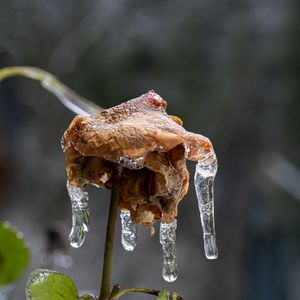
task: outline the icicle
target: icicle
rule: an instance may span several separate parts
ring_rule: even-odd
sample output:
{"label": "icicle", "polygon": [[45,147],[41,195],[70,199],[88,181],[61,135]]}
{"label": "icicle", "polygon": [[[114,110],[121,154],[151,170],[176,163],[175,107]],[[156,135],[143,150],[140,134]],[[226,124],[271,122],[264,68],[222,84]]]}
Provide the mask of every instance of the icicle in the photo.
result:
{"label": "icicle", "polygon": [[213,190],[214,180],[217,170],[217,161],[215,155],[213,158],[211,157],[206,160],[197,162],[196,169],[194,181],[198,202],[200,212],[201,220],[203,231],[204,244],[205,254],[208,259],[216,259],[218,255],[218,252],[216,244],[216,239],[214,219],[214,192]]}
{"label": "icicle", "polygon": [[128,251],[133,251],[136,246],[137,242],[137,228],[135,224],[133,223],[130,214],[131,213],[127,210],[121,210],[120,214],[122,230],[121,235],[121,242],[124,249]]}
{"label": "icicle", "polygon": [[72,206],[72,229],[69,236],[69,240],[72,247],[79,248],[83,244],[85,237],[85,232],[89,231],[88,225],[89,227],[89,212],[87,207],[88,203],[88,193],[82,189],[78,187],[67,184],[67,188],[70,198]]}
{"label": "icicle", "polygon": [[164,279],[168,282],[172,282],[176,280],[177,278],[177,270],[176,247],[175,243],[176,239],[176,235],[177,221],[175,218],[171,223],[167,223],[161,222],[160,225],[160,242],[162,246],[163,252],[163,268],[162,275]]}

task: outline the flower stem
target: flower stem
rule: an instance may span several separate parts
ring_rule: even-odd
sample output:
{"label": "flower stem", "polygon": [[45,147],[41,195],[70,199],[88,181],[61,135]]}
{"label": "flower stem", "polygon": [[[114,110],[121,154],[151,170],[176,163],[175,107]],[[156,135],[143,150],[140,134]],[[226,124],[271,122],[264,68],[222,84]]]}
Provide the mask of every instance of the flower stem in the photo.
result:
{"label": "flower stem", "polygon": [[112,188],[110,206],[108,219],[107,226],[104,255],[102,275],[102,280],[101,285],[100,296],[99,300],[108,300],[110,297],[111,282],[112,272],[112,262],[113,250],[115,235],[116,220],[117,220],[118,205],[120,186],[120,181],[122,173],[122,167],[117,166],[113,173],[112,178]]}
{"label": "flower stem", "polygon": [[129,288],[120,291],[114,295],[112,295],[114,296],[110,299],[113,300],[117,299],[124,295],[128,293],[144,293],[157,296],[159,295],[160,291],[150,289],[142,288]]}
{"label": "flower stem", "polygon": [[72,111],[77,114],[84,115],[93,115],[99,112],[102,108],[95,104],[83,98],[62,83],[55,77],[51,74],[45,71],[38,68],[30,67],[16,66],[18,67],[9,67],[0,69],[0,81],[7,78],[15,76],[20,76],[40,81],[41,85],[46,89],[53,94],[58,97],[62,104]]}

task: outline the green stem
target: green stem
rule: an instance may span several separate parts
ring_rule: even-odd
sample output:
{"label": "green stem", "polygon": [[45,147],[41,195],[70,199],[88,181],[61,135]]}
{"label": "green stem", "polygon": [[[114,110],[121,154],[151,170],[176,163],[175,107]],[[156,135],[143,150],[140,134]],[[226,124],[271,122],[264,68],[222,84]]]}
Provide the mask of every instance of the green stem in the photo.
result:
{"label": "green stem", "polygon": [[114,296],[110,299],[113,300],[117,299],[124,295],[128,293],[144,293],[153,295],[158,296],[160,292],[160,291],[150,289],[142,288],[129,288],[120,291],[114,295],[112,295]]}
{"label": "green stem", "polygon": [[83,98],[62,83],[55,77],[51,74],[45,71],[38,68],[30,67],[16,66],[18,67],[9,67],[0,69],[0,81],[7,78],[15,76],[20,76],[40,81],[41,85],[46,89],[53,94],[58,97],[62,104],[72,111],[77,114],[84,115],[93,115],[98,113],[102,108],[95,104]]}
{"label": "green stem", "polygon": [[115,235],[116,220],[117,220],[118,205],[120,186],[120,181],[122,174],[122,167],[117,166],[112,176],[112,186],[111,199],[107,227],[104,256],[103,264],[102,279],[101,285],[100,296],[99,300],[108,300],[110,297],[111,282],[112,272],[112,262],[113,250]]}

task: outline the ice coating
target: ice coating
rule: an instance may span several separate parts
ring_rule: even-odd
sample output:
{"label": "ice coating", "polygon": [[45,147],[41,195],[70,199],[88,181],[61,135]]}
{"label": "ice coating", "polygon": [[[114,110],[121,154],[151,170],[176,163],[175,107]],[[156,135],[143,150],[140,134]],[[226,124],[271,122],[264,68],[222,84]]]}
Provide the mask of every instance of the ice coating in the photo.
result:
{"label": "ice coating", "polygon": [[163,253],[163,266],[162,275],[164,279],[168,282],[172,282],[176,280],[178,275],[177,270],[176,247],[175,243],[176,239],[177,220],[175,219],[169,223],[161,221],[160,226],[160,243],[162,247]]}
{"label": "ice coating", "polygon": [[216,238],[214,216],[214,192],[213,188],[214,184],[214,180],[217,170],[217,160],[214,154],[213,157],[210,157],[205,160],[197,162],[194,181],[198,202],[201,220],[203,230],[204,248],[207,259],[216,259],[218,255],[218,251],[216,243]]}
{"label": "ice coating", "polygon": [[124,249],[128,251],[133,251],[136,246],[137,242],[137,228],[135,224],[133,223],[130,214],[131,213],[127,210],[121,210],[120,212],[121,226],[122,226],[121,233],[121,243]]}
{"label": "ice coating", "polygon": [[26,296],[26,300],[28,300],[32,299],[31,290],[32,286],[37,285],[45,281],[51,274],[55,273],[57,272],[45,269],[37,269],[30,274],[28,280],[26,284],[25,290]]}
{"label": "ice coating", "polygon": [[189,175],[186,165],[186,158],[193,161],[203,160],[213,152],[212,144],[208,139],[201,135],[190,132],[184,129],[182,121],[178,117],[167,114],[166,110],[167,102],[152,90],[141,96],[100,112],[92,116],[76,116],[63,136],[63,144],[68,180],[73,186],[83,187],[87,184],[92,184],[97,186],[111,189],[113,183],[111,177],[116,164],[121,165],[124,169],[120,185],[119,208],[129,210],[134,223],[151,226],[164,215],[164,220],[170,222],[177,216],[177,206],[188,191],[189,181]]}
{"label": "ice coating", "polygon": [[144,165],[143,164],[145,160],[145,157],[141,157],[133,159],[125,156],[120,156],[122,157],[118,157],[117,160],[118,164],[119,164],[123,167],[128,168],[134,170],[140,169],[143,168]]}
{"label": "ice coating", "polygon": [[83,243],[85,238],[85,234],[89,229],[89,212],[87,207],[88,205],[88,193],[79,187],[73,186],[68,183],[67,186],[68,193],[71,201],[72,209],[72,228],[69,236],[69,240],[72,247],[79,248]]}
{"label": "ice coating", "polygon": [[133,223],[149,227],[159,220],[171,224],[178,214],[178,205],[188,191],[189,183],[189,175],[186,165],[186,159],[198,162],[196,169],[195,182],[204,232],[206,254],[209,259],[217,256],[213,215],[213,184],[216,168],[216,160],[213,146],[209,139],[201,135],[187,131],[178,117],[167,114],[166,110],[167,102],[152,90],[145,94],[116,106],[102,111],[92,116],[76,116],[63,136],[63,146],[68,180],[72,186],[85,187],[88,183],[101,187],[111,189],[114,184],[112,176],[117,164],[123,166],[122,177],[120,181],[119,208],[130,212]]}

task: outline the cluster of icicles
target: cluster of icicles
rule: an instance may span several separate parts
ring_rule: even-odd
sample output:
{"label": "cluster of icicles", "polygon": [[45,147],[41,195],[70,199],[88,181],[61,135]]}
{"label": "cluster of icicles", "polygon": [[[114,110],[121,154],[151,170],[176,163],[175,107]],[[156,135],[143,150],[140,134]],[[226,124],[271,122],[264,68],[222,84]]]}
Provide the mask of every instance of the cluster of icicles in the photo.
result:
{"label": "cluster of icicles", "polygon": [[[211,157],[210,160],[203,161],[199,161],[196,166],[194,181],[197,197],[203,231],[204,248],[207,259],[216,259],[218,254],[216,243],[214,219],[214,199],[213,188],[214,180],[217,170],[217,161],[215,158],[212,162]],[[81,188],[67,185],[68,192],[72,203],[72,229],[69,238],[71,246],[78,248],[84,243],[85,234],[89,229],[89,213],[87,205],[88,203],[88,193]],[[175,244],[176,236],[177,221],[175,218],[171,223],[160,222],[160,242],[163,252],[163,267],[162,274],[164,279],[169,282],[175,281],[177,277],[177,271],[176,248]],[[133,251],[137,244],[137,226],[132,221],[129,210],[121,210],[120,214],[122,230],[121,233],[121,242],[124,249],[128,251]]]}

